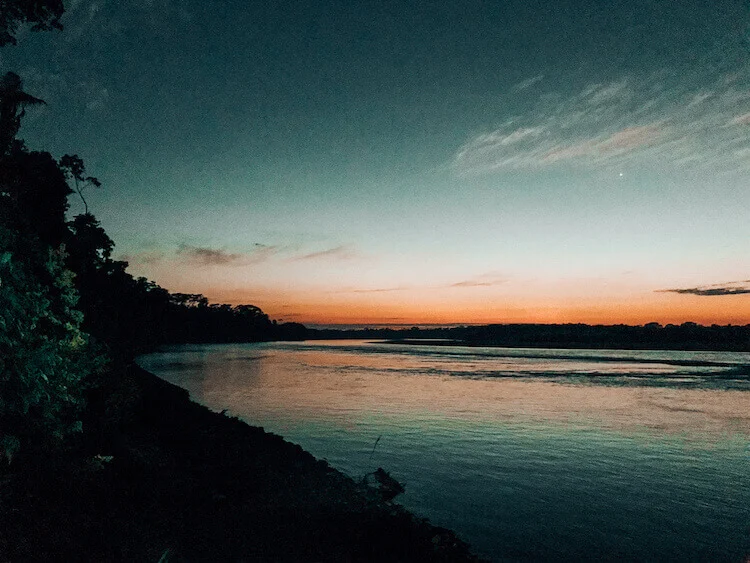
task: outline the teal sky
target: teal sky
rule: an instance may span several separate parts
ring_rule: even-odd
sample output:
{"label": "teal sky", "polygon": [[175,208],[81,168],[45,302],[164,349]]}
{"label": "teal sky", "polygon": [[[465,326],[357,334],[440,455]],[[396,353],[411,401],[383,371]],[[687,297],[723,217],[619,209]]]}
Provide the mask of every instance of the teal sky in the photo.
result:
{"label": "teal sky", "polygon": [[30,110],[21,133],[31,147],[80,155],[105,186],[87,199],[134,273],[147,276],[171,290],[203,292],[215,301],[254,302],[275,317],[306,322],[429,322],[546,321],[622,322],[750,322],[750,94],[750,12],[745,0],[369,2],[200,2],[192,0],[68,0],[63,33],[24,33],[18,46],[0,51],[2,69],[21,73],[27,91],[48,101],[46,108]]}

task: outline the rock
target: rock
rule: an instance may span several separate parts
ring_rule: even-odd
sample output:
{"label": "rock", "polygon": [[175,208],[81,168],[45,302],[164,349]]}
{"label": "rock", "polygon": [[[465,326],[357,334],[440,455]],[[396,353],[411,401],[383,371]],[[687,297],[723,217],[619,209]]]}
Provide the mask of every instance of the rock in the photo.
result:
{"label": "rock", "polygon": [[384,501],[389,501],[405,491],[404,486],[382,468],[378,468],[376,471],[365,475],[363,482],[368,486],[378,491]]}

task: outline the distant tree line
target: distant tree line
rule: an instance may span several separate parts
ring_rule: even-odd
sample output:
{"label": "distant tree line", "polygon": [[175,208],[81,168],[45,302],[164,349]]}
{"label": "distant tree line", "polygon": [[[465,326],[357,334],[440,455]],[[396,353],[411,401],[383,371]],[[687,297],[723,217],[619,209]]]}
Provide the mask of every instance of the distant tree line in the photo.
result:
{"label": "distant tree line", "polygon": [[750,351],[750,326],[718,325],[705,326],[689,322],[680,325],[651,323],[641,326],[622,325],[552,324],[499,324],[434,328],[423,328],[415,327],[400,329],[387,328],[348,330],[324,329],[308,329],[308,338],[315,339],[357,338],[407,341],[414,340],[433,340],[432,344],[458,344],[476,346],[523,347],[534,348],[619,349]]}
{"label": "distant tree line", "polygon": [[232,306],[225,304],[209,304],[207,298],[200,294],[170,293],[168,312],[163,334],[164,341],[169,343],[218,342],[238,342],[280,340],[305,340],[307,328],[298,323],[279,323],[273,321],[259,308],[253,305],[244,305]]}

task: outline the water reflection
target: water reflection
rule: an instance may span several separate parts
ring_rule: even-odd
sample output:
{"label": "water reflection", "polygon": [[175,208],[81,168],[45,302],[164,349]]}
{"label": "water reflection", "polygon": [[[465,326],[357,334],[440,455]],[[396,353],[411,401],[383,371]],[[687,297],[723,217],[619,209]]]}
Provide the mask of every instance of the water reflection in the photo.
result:
{"label": "water reflection", "polygon": [[[462,363],[453,358],[420,357],[411,347],[408,354],[386,352],[374,354],[290,346],[258,345],[239,351],[230,347],[180,352],[173,358],[167,353],[144,360],[144,365],[177,382],[185,385],[184,375],[188,373],[193,396],[210,404],[215,400],[232,412],[264,418],[283,407],[287,417],[314,418],[324,412],[338,413],[340,419],[348,413],[389,413],[394,416],[407,416],[425,410],[448,419],[492,421],[513,420],[542,421],[578,426],[587,425],[624,431],[684,434],[694,438],[714,439],[715,435],[736,433],[750,435],[750,393],[730,389],[717,390],[638,386],[604,386],[589,384],[561,384],[558,380],[523,376],[499,379],[453,377],[457,373],[489,371],[472,356]],[[545,362],[542,369],[560,371],[578,368],[580,361]],[[631,365],[626,362],[606,368],[624,370]],[[491,367],[506,366],[506,360],[501,358]]]}

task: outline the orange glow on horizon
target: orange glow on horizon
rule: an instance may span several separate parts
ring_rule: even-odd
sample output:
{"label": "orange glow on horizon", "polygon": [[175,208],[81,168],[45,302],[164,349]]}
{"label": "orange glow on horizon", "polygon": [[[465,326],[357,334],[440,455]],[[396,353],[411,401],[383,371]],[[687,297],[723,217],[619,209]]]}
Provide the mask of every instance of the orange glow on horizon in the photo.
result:
{"label": "orange glow on horizon", "polygon": [[213,301],[237,304],[250,302],[260,306],[271,318],[286,322],[321,325],[442,325],[508,323],[569,323],[642,325],[651,322],[679,324],[686,322],[695,322],[702,325],[721,324],[750,325],[750,295],[709,297],[677,295],[658,293],[629,296],[629,298],[546,300],[516,299],[487,299],[484,303],[473,300],[428,300],[425,296],[420,300],[389,299],[380,297],[376,299],[318,299],[319,295],[301,295],[273,296],[219,292],[207,294]]}
{"label": "orange glow on horizon", "polygon": [[666,281],[659,276],[644,276],[573,278],[515,278],[494,283],[451,284],[436,280],[431,284],[416,278],[412,285],[384,279],[362,286],[301,275],[274,279],[254,279],[243,270],[229,267],[192,269],[178,262],[143,264],[140,272],[172,292],[203,293],[212,303],[253,304],[278,321],[317,325],[436,325],[514,323],[569,323],[642,325],[651,322],[679,324],[693,321],[703,325],[750,325],[750,294],[720,295],[681,294],[657,289],[667,287],[696,287],[701,280],[676,278]]}

